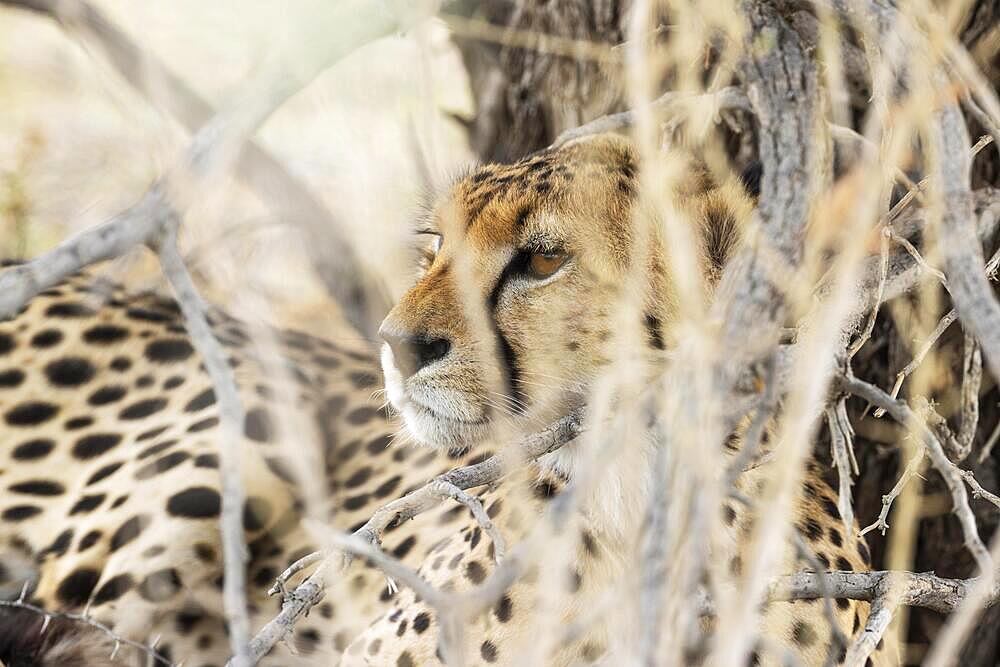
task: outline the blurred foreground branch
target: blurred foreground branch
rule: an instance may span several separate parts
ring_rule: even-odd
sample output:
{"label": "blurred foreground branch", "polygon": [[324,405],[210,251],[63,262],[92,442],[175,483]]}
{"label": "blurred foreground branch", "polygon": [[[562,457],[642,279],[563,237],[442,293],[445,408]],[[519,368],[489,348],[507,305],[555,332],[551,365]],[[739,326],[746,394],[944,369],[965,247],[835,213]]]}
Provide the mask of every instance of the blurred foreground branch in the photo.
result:
{"label": "blurred foreground branch", "polygon": [[[158,180],[135,205],[96,228],[85,231],[37,258],[0,273],[0,320],[16,315],[33,296],[86,266],[121,255],[142,244],[156,252],[175,291],[194,342],[215,385],[225,437],[221,445],[222,510],[221,531],[225,559],[224,604],[233,656],[231,664],[241,667],[251,664],[246,596],[246,547],[242,527],[243,496],[238,445],[243,426],[243,409],[225,355],[208,326],[201,301],[176,248],[176,233],[183,212],[209,187],[226,174],[239,157],[243,147],[264,120],[327,67],[364,44],[397,31],[434,12],[434,2],[401,17],[388,11],[382,3],[357,0],[340,5],[320,18],[311,16],[298,45],[305,53],[294,69],[274,64],[244,86],[221,111],[206,122],[194,136],[182,162]],[[36,9],[42,6],[34,2],[30,7]]]}
{"label": "blurred foreground branch", "polygon": [[[248,139],[239,154],[234,171],[278,218],[301,228],[306,236],[305,248],[325,285],[351,324],[366,336],[372,336],[389,305],[384,286],[365,266],[344,234],[344,229],[329,209],[311,189],[287,171],[280,161],[254,141]],[[51,17],[69,33],[85,44],[95,44],[125,81],[156,109],[165,111],[193,132],[207,123],[217,113],[210,104],[152,53],[141,48],[98,9],[85,0],[0,0],[0,4],[31,10]]]}

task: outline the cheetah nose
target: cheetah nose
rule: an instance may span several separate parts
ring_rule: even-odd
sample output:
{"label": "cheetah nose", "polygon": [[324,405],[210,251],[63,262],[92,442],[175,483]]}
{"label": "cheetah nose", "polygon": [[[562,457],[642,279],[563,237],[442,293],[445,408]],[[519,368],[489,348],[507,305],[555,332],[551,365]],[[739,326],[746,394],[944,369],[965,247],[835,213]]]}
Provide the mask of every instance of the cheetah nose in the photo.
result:
{"label": "cheetah nose", "polygon": [[380,329],[379,334],[387,343],[392,351],[398,371],[407,379],[420,370],[445,357],[451,349],[451,342],[445,338],[405,333],[399,333],[389,330],[384,325]]}

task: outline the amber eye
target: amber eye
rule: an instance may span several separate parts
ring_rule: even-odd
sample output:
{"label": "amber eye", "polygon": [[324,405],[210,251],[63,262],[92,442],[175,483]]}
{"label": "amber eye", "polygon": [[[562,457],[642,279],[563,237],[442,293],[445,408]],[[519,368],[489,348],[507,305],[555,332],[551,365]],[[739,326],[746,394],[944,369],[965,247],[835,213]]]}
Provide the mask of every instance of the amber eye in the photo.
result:
{"label": "amber eye", "polygon": [[532,275],[537,278],[545,278],[551,276],[562,267],[568,258],[567,253],[557,251],[556,252],[536,253],[531,254],[529,260],[529,268]]}

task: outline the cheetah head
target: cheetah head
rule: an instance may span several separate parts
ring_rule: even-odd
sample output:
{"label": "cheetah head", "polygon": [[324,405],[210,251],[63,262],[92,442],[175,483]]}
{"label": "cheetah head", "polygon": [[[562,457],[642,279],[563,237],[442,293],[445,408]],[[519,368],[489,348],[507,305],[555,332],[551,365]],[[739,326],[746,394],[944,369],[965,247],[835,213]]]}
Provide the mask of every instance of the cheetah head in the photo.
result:
{"label": "cheetah head", "polygon": [[[634,247],[638,224],[656,219],[636,203],[638,158],[627,140],[611,134],[573,141],[559,148],[542,151],[511,165],[486,165],[461,178],[428,214],[421,232],[429,238],[422,275],[385,318],[379,333],[384,340],[381,357],[389,401],[402,415],[406,431],[421,444],[462,451],[490,436],[498,425],[513,426],[518,433],[538,430],[570,409],[584,403],[590,386],[612,358],[620,326],[622,303],[631,296],[642,315],[634,323],[640,345],[652,356],[670,344],[670,324],[676,310],[663,245],[663,223],[647,224],[641,252]],[[676,203],[686,220],[696,222],[705,267],[728,253],[738,217],[728,207],[722,216],[712,213],[721,201],[701,170],[696,177],[681,178]],[[743,216],[750,204],[741,189],[733,204]]]}

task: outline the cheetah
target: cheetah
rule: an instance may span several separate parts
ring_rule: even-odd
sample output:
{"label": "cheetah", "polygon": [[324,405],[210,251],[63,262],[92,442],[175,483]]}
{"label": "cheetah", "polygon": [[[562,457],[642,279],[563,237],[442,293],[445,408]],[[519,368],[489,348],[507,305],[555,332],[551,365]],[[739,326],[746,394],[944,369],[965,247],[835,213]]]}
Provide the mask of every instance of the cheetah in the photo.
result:
{"label": "cheetah", "polygon": [[[295,331],[265,329],[263,337],[217,308],[208,318],[230,361],[246,410],[240,450],[247,498],[243,519],[248,551],[249,606],[254,629],[278,614],[280,601],[267,593],[279,572],[318,547],[307,518],[353,532],[378,508],[455,466],[477,463],[496,453],[499,437],[529,434],[576,406],[613,356],[612,324],[628,267],[639,159],[626,138],[602,134],[534,154],[510,165],[484,165],[459,178],[433,207],[420,231],[430,238],[421,274],[384,320],[380,355],[345,326],[318,338]],[[82,610],[120,635],[156,647],[154,662],[219,667],[229,658],[221,596],[223,570],[219,534],[219,413],[212,385],[185,331],[177,303],[157,293],[136,294],[85,271],[38,295],[12,320],[0,323],[0,533],[5,597],[24,591],[29,601],[48,610]],[[566,562],[539,564],[515,582],[463,634],[462,656],[468,664],[621,664],[628,629],[608,617],[570,641],[540,643],[538,628],[570,623],[628,580],[636,549],[642,494],[623,491],[620,465],[612,463],[579,510]],[[358,561],[329,581],[322,601],[260,665],[430,665],[442,662],[435,610],[408,589],[397,589],[372,565]],[[445,505],[386,531],[382,547],[436,587],[468,592],[495,569],[496,546],[466,507]],[[475,494],[502,534],[516,545],[572,483],[578,462],[572,443]],[[14,666],[28,654],[39,664],[72,664],[69,654],[85,664],[145,664],[147,657],[84,627],[59,625],[58,656],[31,613],[7,612],[0,636],[0,661]],[[718,184],[698,170],[682,187],[702,243],[702,267],[708,285],[739,242],[738,221],[748,217],[753,202],[736,182]],[[863,570],[871,566],[865,541],[842,530],[833,492],[811,463],[795,515],[821,562],[833,569]],[[819,601],[769,605],[761,632],[770,642],[753,655],[754,663],[778,664],[789,650],[806,666],[825,663],[832,634]],[[670,297],[645,301],[640,350],[659,360],[670,347],[675,306]],[[754,516],[739,504],[727,503],[721,522],[726,561],[736,577],[742,542]],[[651,238],[645,294],[672,294],[659,236]],[[866,620],[867,603],[839,600],[835,617],[848,637]],[[767,466],[745,473],[740,488],[752,497]],[[622,465],[649,464],[641,451]],[[874,656],[878,664],[894,664],[887,650]],[[375,394],[384,381],[388,409]]]}

